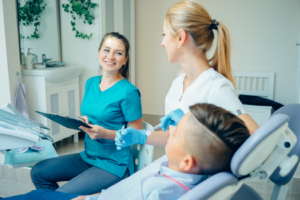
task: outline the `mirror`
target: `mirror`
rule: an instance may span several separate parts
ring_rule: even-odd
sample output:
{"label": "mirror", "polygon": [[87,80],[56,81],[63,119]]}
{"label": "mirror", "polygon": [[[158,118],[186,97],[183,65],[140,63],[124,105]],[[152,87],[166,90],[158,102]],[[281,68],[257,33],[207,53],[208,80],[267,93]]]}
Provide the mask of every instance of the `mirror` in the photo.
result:
{"label": "mirror", "polygon": [[26,65],[26,56],[29,48],[32,55],[32,63],[43,63],[42,55],[45,54],[46,59],[52,59],[50,62],[54,61],[61,62],[61,50],[60,33],[59,0],[17,0],[17,9],[19,25],[19,33],[20,55],[21,65]]}

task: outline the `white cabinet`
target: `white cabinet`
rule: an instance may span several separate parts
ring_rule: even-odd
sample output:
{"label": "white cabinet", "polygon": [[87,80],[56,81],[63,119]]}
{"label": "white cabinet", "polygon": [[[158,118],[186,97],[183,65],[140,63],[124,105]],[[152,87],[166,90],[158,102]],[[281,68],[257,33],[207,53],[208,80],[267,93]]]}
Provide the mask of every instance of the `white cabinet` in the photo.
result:
{"label": "white cabinet", "polygon": [[[61,115],[66,114],[62,112],[64,102],[62,88],[60,87],[54,87],[52,88],[48,88],[46,91],[46,103],[47,107],[46,109],[47,113],[51,113]],[[48,131],[49,135],[54,138],[58,136],[58,135],[61,136],[63,135],[65,131],[63,127],[56,123],[48,119],[47,120],[47,127],[50,128],[50,131]]]}
{"label": "white cabinet", "polygon": [[256,123],[260,126],[271,116],[272,112],[272,107],[270,106],[263,106],[249,105],[245,105],[245,104],[243,105],[248,114],[249,114]]}
{"label": "white cabinet", "polygon": [[26,89],[26,101],[28,106],[30,118],[40,122],[47,126],[51,130],[47,132],[54,140],[55,142],[70,136],[74,134],[74,142],[77,142],[78,140],[77,130],[68,129],[38,114],[34,112],[37,111],[58,114],[64,116],[68,116],[74,118],[78,117],[80,114],[79,110],[80,106],[79,97],[79,78],[74,78],[63,82],[57,83],[50,82],[42,76],[29,76],[23,75],[22,80],[25,85]]}

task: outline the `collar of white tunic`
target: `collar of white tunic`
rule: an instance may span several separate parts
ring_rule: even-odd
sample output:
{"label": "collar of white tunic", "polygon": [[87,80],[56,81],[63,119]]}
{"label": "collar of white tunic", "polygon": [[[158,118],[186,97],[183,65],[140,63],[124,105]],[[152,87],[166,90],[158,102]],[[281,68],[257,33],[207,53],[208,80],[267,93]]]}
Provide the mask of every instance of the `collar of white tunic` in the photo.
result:
{"label": "collar of white tunic", "polygon": [[207,176],[198,174],[192,174],[184,173],[173,170],[168,167],[169,163],[168,161],[161,163],[160,170],[160,174],[163,175],[163,174],[168,175],[168,176],[177,180],[183,184],[191,189],[192,188],[200,182],[207,178]]}
{"label": "collar of white tunic", "polygon": [[[199,82],[205,82],[207,78],[208,79],[215,75],[216,75],[217,72],[212,68],[211,68],[202,72],[197,78],[186,90],[190,90],[193,91],[194,89],[200,87],[198,86],[203,84],[200,83],[200,85]],[[181,96],[184,92],[183,91],[184,84],[184,80],[186,76],[186,73],[184,73],[180,76],[180,87],[178,91]]]}

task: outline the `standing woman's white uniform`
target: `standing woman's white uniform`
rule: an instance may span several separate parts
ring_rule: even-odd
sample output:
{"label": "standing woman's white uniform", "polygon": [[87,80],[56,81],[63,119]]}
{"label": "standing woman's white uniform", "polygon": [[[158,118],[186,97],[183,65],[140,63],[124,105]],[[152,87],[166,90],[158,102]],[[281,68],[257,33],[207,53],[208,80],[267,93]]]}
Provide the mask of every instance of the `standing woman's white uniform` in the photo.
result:
{"label": "standing woman's white uniform", "polygon": [[[224,24],[212,19],[207,11],[200,5],[190,0],[185,0],[176,4],[169,9],[164,20],[162,47],[166,49],[170,63],[180,63],[184,73],[174,80],[165,100],[165,112],[166,116],[161,119],[162,123],[161,127],[166,130],[167,125],[177,125],[183,114],[189,112],[189,106],[199,103],[211,103],[223,108],[231,112],[241,118],[245,123],[251,134],[259,127],[252,118],[247,114],[237,96],[234,89],[234,83],[230,61],[230,40],[228,31]],[[156,131],[151,133],[144,130],[137,130],[132,128],[128,128],[121,133],[119,130],[116,135],[115,142],[119,149],[137,143],[144,144],[144,143],[161,146],[165,146],[169,137],[170,131]],[[209,61],[205,55],[210,49],[214,40],[214,29],[217,36],[217,47],[213,56]],[[122,138],[122,142],[118,141]]]}
{"label": "standing woman's white uniform", "polygon": [[231,112],[236,115],[239,115],[246,112],[238,98],[236,94],[233,86],[231,82],[222,75],[215,71],[214,69],[210,68],[200,74],[196,80],[183,92],[183,83],[186,76],[185,72],[174,80],[165,100],[165,114],[167,114],[174,110],[179,108],[185,113],[189,112],[189,106],[193,105],[200,102],[213,104],[223,108]]}

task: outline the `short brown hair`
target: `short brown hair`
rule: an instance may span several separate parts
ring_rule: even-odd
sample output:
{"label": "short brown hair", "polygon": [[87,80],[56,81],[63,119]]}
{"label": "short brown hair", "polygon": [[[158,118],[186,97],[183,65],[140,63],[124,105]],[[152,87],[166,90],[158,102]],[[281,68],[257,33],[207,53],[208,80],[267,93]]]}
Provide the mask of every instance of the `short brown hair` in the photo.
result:
{"label": "short brown hair", "polygon": [[[190,106],[191,118],[193,118],[195,123],[197,123],[199,128],[192,132],[194,133],[187,133],[188,137],[184,137],[187,143],[186,146],[190,151],[191,153],[199,163],[200,167],[200,173],[210,175],[223,171],[230,171],[230,162],[234,154],[238,149],[250,135],[245,123],[239,118],[230,112],[220,107],[211,104],[201,103]],[[194,146],[190,143],[196,144]]]}

